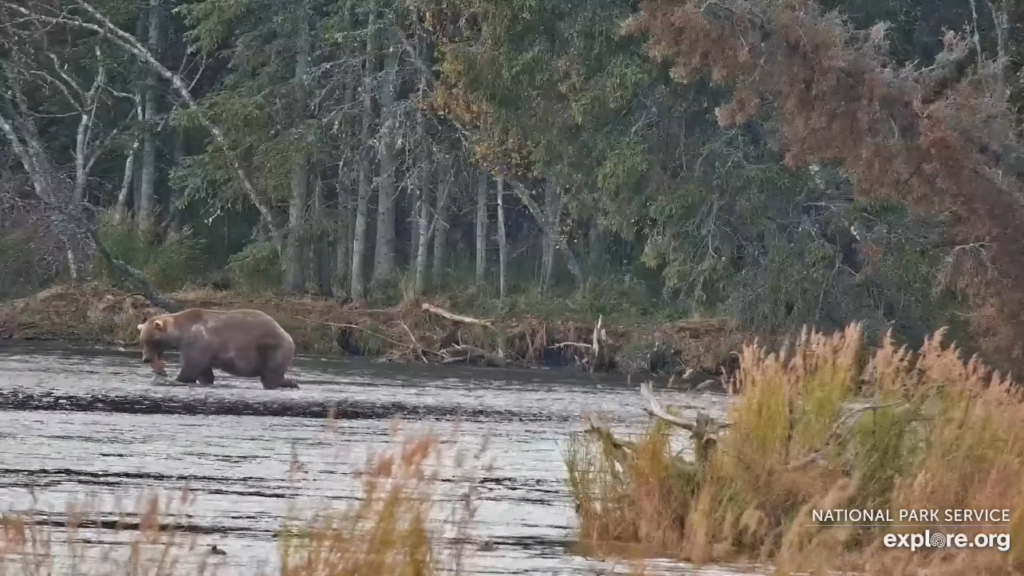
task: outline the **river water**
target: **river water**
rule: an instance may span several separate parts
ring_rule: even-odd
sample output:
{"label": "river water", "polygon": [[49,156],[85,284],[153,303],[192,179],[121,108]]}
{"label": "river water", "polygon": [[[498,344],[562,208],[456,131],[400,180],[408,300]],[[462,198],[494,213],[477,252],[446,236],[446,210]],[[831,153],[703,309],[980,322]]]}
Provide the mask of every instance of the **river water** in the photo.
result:
{"label": "river water", "polygon": [[[195,501],[177,522],[195,541],[194,555],[206,555],[214,543],[228,554],[214,557],[218,574],[245,575],[277,572],[275,534],[287,516],[307,515],[320,507],[354,501],[359,493],[355,474],[365,463],[368,450],[379,450],[396,441],[388,432],[398,418],[404,431],[431,430],[474,449],[487,437],[487,455],[494,465],[482,477],[467,569],[474,574],[601,574],[626,571],[628,567],[584,558],[573,553],[574,513],[566,486],[563,452],[568,434],[579,429],[582,410],[599,410],[616,431],[634,431],[646,421],[636,387],[609,376],[596,377],[565,370],[499,370],[483,368],[386,364],[355,360],[299,358],[294,376],[301,390],[264,391],[256,380],[229,378],[219,372],[215,387],[157,386],[137,351],[97,350],[27,344],[0,344],[0,511],[41,510],[53,534],[60,534],[69,504],[90,496],[90,509],[113,513],[135,510],[135,497],[148,493],[178,494],[186,485]],[[83,546],[89,554],[115,555],[125,534],[101,528],[90,530]],[[749,573],[755,567],[692,567],[658,559],[648,563],[648,572],[724,574]],[[726,398],[712,394],[676,396],[660,391],[667,401],[685,401],[721,418]],[[328,427],[325,417],[333,407],[337,419]],[[294,461],[301,462],[301,476],[295,477]]]}

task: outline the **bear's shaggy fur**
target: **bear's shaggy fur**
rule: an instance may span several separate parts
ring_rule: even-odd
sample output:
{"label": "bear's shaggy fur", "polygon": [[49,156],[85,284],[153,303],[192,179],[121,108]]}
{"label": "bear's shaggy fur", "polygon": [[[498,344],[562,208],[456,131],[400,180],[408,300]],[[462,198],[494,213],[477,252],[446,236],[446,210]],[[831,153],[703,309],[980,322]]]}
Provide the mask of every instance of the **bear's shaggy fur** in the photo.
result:
{"label": "bear's shaggy fur", "polygon": [[259,377],[264,389],[297,388],[296,384],[285,376],[294,359],[295,346],[292,337],[270,316],[260,311],[243,309],[226,311],[192,308],[176,313],[156,316],[139,325],[140,334],[139,341],[143,349],[143,362],[150,364],[156,373],[165,375],[163,354],[168,350],[179,350],[182,366],[176,380],[182,383],[200,383],[209,385],[214,382],[214,368],[239,377]]}

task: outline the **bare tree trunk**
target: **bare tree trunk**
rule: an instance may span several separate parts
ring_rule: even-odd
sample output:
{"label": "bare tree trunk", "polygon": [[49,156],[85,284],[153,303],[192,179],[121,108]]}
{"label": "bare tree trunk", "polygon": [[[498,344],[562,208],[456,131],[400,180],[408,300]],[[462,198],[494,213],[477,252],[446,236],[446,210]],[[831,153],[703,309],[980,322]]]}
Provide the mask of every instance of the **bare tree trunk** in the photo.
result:
{"label": "bare tree trunk", "polygon": [[429,188],[424,174],[419,197],[419,205],[417,206],[418,220],[417,224],[419,241],[416,254],[414,290],[416,294],[422,294],[426,286],[428,250],[429,246],[430,199]]}
{"label": "bare tree trunk", "polygon": [[539,291],[543,293],[549,290],[554,260],[555,250],[557,243],[556,235],[559,233],[560,225],[561,201],[562,197],[556,183],[553,179],[548,181],[545,191],[545,210],[544,217],[547,223],[544,227],[544,233],[542,239],[542,259],[541,274],[539,284]]}
{"label": "bare tree trunk", "polygon": [[[169,203],[170,237],[176,237],[180,235],[184,226],[184,214],[179,204],[178,200],[175,196],[177,192],[173,188],[170,192]],[[180,127],[174,131],[174,142],[173,167],[179,167],[186,154],[186,142],[187,134],[184,127]]]}
{"label": "bare tree trunk", "polygon": [[[557,231],[558,223],[549,223],[547,218],[543,211],[532,198],[530,192],[519,182],[513,179],[506,179],[506,183],[511,185],[512,189],[520,200],[534,216],[545,234],[555,226]],[[565,255],[567,268],[573,276],[577,283],[582,283],[584,279],[582,269],[566,240],[555,232],[552,236],[556,244],[556,248],[560,249]]]}
{"label": "bare tree trunk", "polygon": [[326,210],[325,188],[321,179],[319,177],[314,188],[314,199],[313,203],[314,215],[317,230],[314,247],[314,268],[319,296],[326,297],[332,296],[332,268],[329,249],[330,239],[326,231],[328,224]]}
{"label": "bare tree trunk", "polygon": [[[128,197],[139,188],[135,176],[136,169],[135,160],[138,155],[138,149],[142,142],[142,134],[137,134],[131,143],[131,147],[128,151],[128,156],[125,160],[125,172],[121,180],[121,190],[118,194],[118,200],[114,210],[114,222],[120,225],[129,223]],[[135,117],[141,120],[145,115],[145,110],[142,104],[142,94],[135,92]],[[142,23],[142,18],[139,18],[139,23]]]}
{"label": "bare tree trunk", "polygon": [[[86,188],[88,180],[88,174],[98,152],[93,152],[90,145],[95,116],[99,101],[100,91],[104,86],[105,82],[106,68],[100,63],[93,83],[88,91],[83,95],[79,108],[80,118],[76,134],[74,153],[75,165],[75,172],[74,189],[72,195],[72,202],[75,210],[81,210],[86,200]],[[97,61],[102,62],[102,56],[98,46],[95,50]]]}
{"label": "bare tree trunk", "polygon": [[135,167],[135,158],[142,139],[137,137],[134,140],[126,158],[124,173],[121,186],[115,207],[115,222],[120,225],[126,223],[129,217],[128,202],[129,195],[132,190],[132,184]]}
{"label": "bare tree trunk", "polygon": [[[422,240],[420,236],[419,224],[420,214],[420,209],[423,193],[421,188],[417,187],[411,198],[411,207],[408,219],[408,224],[410,233],[409,248],[410,261],[409,262],[409,267],[415,277],[415,269],[417,265],[416,258],[419,252],[419,246]],[[417,168],[418,171],[423,168]]]}
{"label": "bare tree trunk", "polygon": [[503,196],[504,196],[504,178],[498,175],[497,180],[497,237],[499,253],[499,297],[502,302],[506,297],[507,243],[504,216]]}
{"label": "bare tree trunk", "polygon": [[428,189],[424,189],[421,193],[421,198],[418,210],[419,214],[418,221],[418,230],[421,240],[417,247],[415,275],[415,294],[422,294],[425,290],[426,286],[429,251],[430,198]]}
{"label": "bare tree trunk", "polygon": [[[126,173],[123,180],[124,208],[125,219],[121,222],[127,223],[130,215],[132,224],[138,229],[139,223],[139,213],[141,185],[141,168],[140,151],[143,138],[141,131],[136,137],[129,157],[126,162]],[[146,91],[135,91],[135,100],[138,122],[145,124],[145,105]],[[136,21],[135,38],[141,39],[145,37],[147,25],[146,14],[142,13]],[[131,209],[128,208],[128,202],[129,194],[131,199]],[[127,173],[130,167],[130,174]]]}
{"label": "bare tree trunk", "polygon": [[[997,49],[998,78],[1001,98],[1006,85],[1006,74],[1009,63],[1008,42],[1010,31],[1009,5],[1012,0],[1001,0],[999,10],[991,0],[987,0],[987,4],[992,15],[995,30]],[[975,12],[975,28],[977,31],[977,16]],[[972,10],[976,10],[974,4],[972,0]],[[978,59],[981,59],[980,48]]]}
{"label": "bare tree trunk", "polygon": [[[438,193],[436,202],[434,227],[433,268],[432,274],[435,288],[440,288],[443,284],[448,231],[449,226],[447,221],[449,202],[448,198],[453,179],[450,168],[450,164],[445,164],[448,168],[448,176],[443,179],[445,188]],[[442,180],[439,178],[439,185]]]}
{"label": "bare tree trunk", "polygon": [[394,27],[392,27],[381,90],[381,116],[387,118],[382,124],[379,134],[380,183],[378,191],[376,240],[374,266],[372,278],[375,283],[385,280],[393,275],[395,268],[395,230],[397,189],[396,182],[396,169],[397,165],[396,146],[397,116],[394,109],[398,82],[397,71],[400,51]]}
{"label": "bare tree trunk", "polygon": [[477,193],[476,200],[476,283],[483,284],[486,272],[486,247],[487,225],[487,200],[488,176],[486,172],[482,170],[478,173]]}
{"label": "bare tree trunk", "polygon": [[[159,107],[157,86],[158,76],[156,72],[151,70],[149,76],[145,92],[145,131],[143,135],[142,171],[140,183],[139,204],[137,207],[139,230],[148,241],[152,232],[156,198],[155,190],[156,176],[156,151],[158,143],[156,120],[159,115]],[[162,33],[163,25],[163,9],[162,0],[150,0],[149,13],[148,48],[153,57],[159,60],[163,47]]]}
{"label": "bare tree trunk", "polygon": [[290,185],[291,194],[289,204],[288,228],[283,262],[285,277],[285,292],[293,294],[299,294],[305,291],[304,224],[305,211],[308,194],[308,163],[304,153],[298,160],[292,170]]}
{"label": "bare tree trunk", "polygon": [[[72,282],[87,281],[92,278],[92,258],[94,245],[91,238],[82,228],[78,221],[82,213],[81,206],[73,202],[74,191],[69,189],[67,182],[60,178],[51,158],[46,151],[31,117],[25,116],[23,111],[20,119],[17,113],[13,113],[10,122],[0,113],[0,131],[8,140],[15,155],[22,164],[30,179],[37,196],[51,213],[51,225],[55,234],[64,243],[68,260],[68,272]],[[15,80],[11,79],[11,90],[15,92],[17,101],[25,101]],[[0,77],[0,90],[6,89]],[[6,70],[9,80],[12,75]]]}
{"label": "bare tree trunk", "polygon": [[134,163],[133,169],[132,190],[132,209],[134,223],[137,229],[140,224],[140,215],[141,195],[142,187],[141,183],[142,169],[141,157],[139,161]]}
{"label": "bare tree trunk", "polygon": [[[309,158],[303,146],[294,161],[290,182],[290,193],[288,227],[285,237],[286,246],[282,249],[285,278],[285,292],[293,294],[305,293],[305,261],[303,248],[305,211],[308,200],[309,174]],[[303,2],[296,5],[297,47],[294,77],[294,121],[299,126],[305,117],[305,102],[306,98],[305,77],[307,73],[311,49],[307,6]]]}
{"label": "bare tree trunk", "polygon": [[365,272],[363,263],[366,250],[367,222],[369,211],[369,198],[372,191],[370,170],[372,170],[369,160],[364,162],[360,169],[358,194],[354,230],[351,278],[351,298],[365,298]]}
{"label": "bare tree trunk", "polygon": [[362,90],[363,109],[362,118],[362,127],[358,143],[360,152],[358,193],[352,252],[351,283],[351,298],[356,299],[365,297],[365,283],[364,258],[366,250],[367,219],[369,210],[368,206],[372,188],[372,157],[370,147],[371,130],[374,122],[373,97],[377,67],[376,55],[377,45],[373,29],[375,25],[375,15],[371,12],[367,28],[367,33],[364,76]]}
{"label": "bare tree trunk", "polygon": [[349,175],[345,175],[345,180],[340,180],[343,176],[339,171],[337,207],[335,212],[336,220],[334,231],[335,260],[334,273],[334,282],[340,292],[344,292],[348,275],[348,269],[352,262],[349,250],[352,240],[351,200],[348,188]]}

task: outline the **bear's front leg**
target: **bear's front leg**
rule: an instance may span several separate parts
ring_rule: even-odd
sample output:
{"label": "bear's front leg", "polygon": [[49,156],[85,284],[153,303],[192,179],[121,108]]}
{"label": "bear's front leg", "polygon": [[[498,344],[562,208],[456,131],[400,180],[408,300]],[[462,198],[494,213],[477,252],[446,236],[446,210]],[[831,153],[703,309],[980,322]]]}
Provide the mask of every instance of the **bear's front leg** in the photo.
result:
{"label": "bear's front leg", "polygon": [[194,384],[198,382],[205,384],[212,384],[214,378],[211,367],[200,365],[198,369],[195,364],[185,361],[182,366],[176,378],[178,382],[186,384]]}
{"label": "bear's front leg", "polygon": [[269,374],[264,374],[260,376],[260,379],[264,389],[299,389],[296,383],[280,374],[274,373]]}
{"label": "bear's front leg", "polygon": [[191,343],[183,346],[180,350],[181,369],[176,379],[179,383],[193,384],[201,380],[205,381],[207,375],[211,384],[213,380],[209,351],[205,350],[202,344]]}
{"label": "bear's front leg", "polygon": [[184,365],[180,370],[176,378],[176,382],[187,384],[195,384],[198,379],[198,375],[193,371],[188,370]]}
{"label": "bear's front leg", "polygon": [[198,382],[203,385],[210,386],[214,384],[215,380],[213,369],[208,367],[204,370],[198,375]]}

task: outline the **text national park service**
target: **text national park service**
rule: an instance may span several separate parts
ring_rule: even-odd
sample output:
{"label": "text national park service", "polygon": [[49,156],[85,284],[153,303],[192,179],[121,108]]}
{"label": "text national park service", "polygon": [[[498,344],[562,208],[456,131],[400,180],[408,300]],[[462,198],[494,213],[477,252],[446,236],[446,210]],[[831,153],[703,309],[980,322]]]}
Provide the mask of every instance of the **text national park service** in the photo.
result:
{"label": "text national park service", "polygon": [[[897,522],[919,522],[978,523],[1000,525],[1009,523],[1011,515],[1009,509],[898,509],[896,515]],[[821,523],[894,523],[893,511],[888,509],[827,509],[811,511],[813,521]]]}

